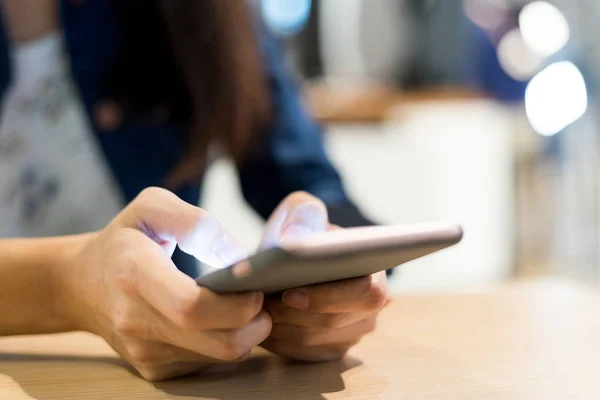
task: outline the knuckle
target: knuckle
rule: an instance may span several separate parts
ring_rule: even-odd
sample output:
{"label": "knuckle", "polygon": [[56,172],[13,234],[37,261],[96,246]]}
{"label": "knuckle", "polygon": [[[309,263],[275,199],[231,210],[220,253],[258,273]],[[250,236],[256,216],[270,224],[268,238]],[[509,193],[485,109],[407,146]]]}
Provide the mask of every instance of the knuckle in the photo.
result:
{"label": "knuckle", "polygon": [[198,317],[198,312],[199,300],[198,296],[182,296],[175,305],[174,318],[174,322],[180,327],[187,330],[196,330],[200,328],[200,320]]}
{"label": "knuckle", "polygon": [[121,336],[127,336],[135,334],[138,332],[138,325],[135,319],[131,318],[127,313],[120,313],[114,318],[113,325],[113,329],[115,333]]}
{"label": "knuckle", "polygon": [[233,330],[223,334],[218,347],[218,358],[224,361],[234,361],[244,357],[247,353],[251,351],[251,347],[245,344],[243,331],[239,330]]}
{"label": "knuckle", "polygon": [[299,205],[306,204],[316,208],[320,211],[326,211],[327,209],[326,205],[322,200],[307,192],[303,191],[297,191],[287,196],[284,202],[289,203],[295,205]]}
{"label": "knuckle", "polygon": [[293,202],[298,201],[302,202],[303,201],[315,199],[315,197],[307,192],[305,191],[295,191],[287,196],[285,200],[291,201]]}
{"label": "knuckle", "polygon": [[344,326],[344,322],[348,313],[337,313],[335,314],[325,314],[323,317],[322,324],[321,324],[323,328],[332,329],[338,329]]}
{"label": "knuckle", "polygon": [[236,310],[236,312],[234,324],[239,328],[241,328],[247,325],[253,321],[261,311],[261,305],[254,303],[248,303]]}
{"label": "knuckle", "polygon": [[157,187],[148,187],[140,192],[136,199],[131,203],[130,208],[140,214],[146,214],[151,212],[157,208],[167,207],[175,202],[178,198],[175,194],[165,189]]}
{"label": "knuckle", "polygon": [[171,195],[171,192],[165,189],[157,187],[148,187],[141,191],[137,198],[137,200],[143,203],[150,201],[154,201],[158,198],[160,198]]}
{"label": "knuckle", "polygon": [[138,342],[134,342],[127,345],[126,348],[130,360],[134,365],[138,365],[143,366],[147,369],[152,369],[152,364],[157,361],[157,357],[149,346],[142,344]]}

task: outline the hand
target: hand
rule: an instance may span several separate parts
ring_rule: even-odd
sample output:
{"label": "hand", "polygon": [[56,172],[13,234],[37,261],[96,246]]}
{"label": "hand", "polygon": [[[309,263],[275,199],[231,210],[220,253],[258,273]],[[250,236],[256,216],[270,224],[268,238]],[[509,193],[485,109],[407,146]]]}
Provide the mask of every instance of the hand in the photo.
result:
{"label": "hand", "polygon": [[88,242],[66,266],[64,285],[68,293],[74,326],[100,335],[146,379],[154,381],[192,373],[214,363],[238,361],[248,356],[251,350],[270,334],[271,318],[263,311],[263,296],[260,292],[222,296],[200,287],[193,280],[177,270],[170,258],[176,246],[209,264],[224,266],[243,259],[245,255],[217,221],[205,211],[184,202],[168,191],[157,189],[147,189],[104,230],[89,237]]}
{"label": "hand", "polygon": [[[337,282],[286,291],[281,298],[265,299],[265,308],[271,317],[273,324],[271,333],[262,346],[268,350],[280,355],[303,361],[327,361],[341,358],[366,335],[375,329],[378,314],[391,300],[388,290],[386,273],[384,271],[368,277]],[[325,205],[317,199],[305,193],[295,193],[284,200],[270,219],[262,246],[270,247],[283,240],[293,239],[303,235],[338,228],[329,224]]]}

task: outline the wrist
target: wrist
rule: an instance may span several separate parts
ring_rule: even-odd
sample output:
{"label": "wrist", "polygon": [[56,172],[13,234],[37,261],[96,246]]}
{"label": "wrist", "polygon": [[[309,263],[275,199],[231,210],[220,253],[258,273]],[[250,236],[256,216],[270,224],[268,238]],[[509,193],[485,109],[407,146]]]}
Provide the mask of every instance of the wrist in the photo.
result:
{"label": "wrist", "polygon": [[22,239],[0,240],[0,335],[17,335],[55,333],[78,329],[77,320],[73,318],[72,310],[74,305],[69,294],[71,292],[68,265],[73,265],[76,255],[80,253],[88,240],[86,236],[75,236],[47,239]]}
{"label": "wrist", "polygon": [[85,316],[81,309],[81,282],[79,278],[82,266],[81,264],[82,254],[90,241],[94,238],[96,234],[87,234],[65,238],[64,241],[57,250],[49,267],[49,278],[52,295],[51,293],[52,303],[50,308],[62,327],[61,331],[70,331],[89,330],[85,321]]}

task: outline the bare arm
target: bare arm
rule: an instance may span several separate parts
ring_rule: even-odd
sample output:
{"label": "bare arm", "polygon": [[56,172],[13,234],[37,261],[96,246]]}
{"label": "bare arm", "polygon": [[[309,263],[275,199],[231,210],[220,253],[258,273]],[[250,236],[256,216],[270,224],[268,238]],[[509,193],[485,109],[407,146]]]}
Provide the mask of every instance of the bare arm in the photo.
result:
{"label": "bare arm", "polygon": [[[85,242],[87,236],[28,240],[0,240],[0,335],[44,333],[63,331],[73,329],[63,314],[64,307],[57,307],[62,292],[55,278],[63,264],[63,259],[68,256]],[[17,44],[33,41],[58,30],[58,4],[56,0],[0,0],[0,12],[5,21],[11,42]]]}
{"label": "bare arm", "polygon": [[183,201],[173,194],[161,189],[147,189],[103,230],[86,235],[48,239],[0,240],[0,335],[51,333],[75,330],[84,330],[100,335],[147,379],[160,380],[197,371],[215,363],[236,361],[248,356],[252,349],[268,337],[271,327],[271,319],[263,309],[263,296],[259,293],[219,295],[197,285],[195,281],[177,270],[170,258],[176,245],[205,262],[215,262],[219,265],[228,265],[244,257],[243,250],[210,214]]}
{"label": "bare arm", "polygon": [[65,311],[72,304],[65,304],[64,297],[65,290],[61,286],[60,276],[65,268],[66,260],[71,258],[74,253],[78,252],[87,240],[87,236],[44,239],[26,239],[4,240],[0,241],[0,336],[5,335],[49,333],[68,331],[76,328],[68,319]]}

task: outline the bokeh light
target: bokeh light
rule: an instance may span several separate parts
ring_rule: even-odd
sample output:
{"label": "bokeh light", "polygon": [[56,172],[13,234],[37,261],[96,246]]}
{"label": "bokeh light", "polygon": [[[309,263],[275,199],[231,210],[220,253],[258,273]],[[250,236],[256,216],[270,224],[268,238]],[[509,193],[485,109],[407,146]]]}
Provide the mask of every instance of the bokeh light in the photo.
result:
{"label": "bokeh light", "polygon": [[312,0],[262,0],[261,7],[263,17],[266,23],[272,31],[282,36],[289,36],[299,32],[305,25],[309,18],[312,5]]}
{"label": "bokeh light", "polygon": [[526,44],[519,28],[514,28],[505,34],[500,41],[497,49],[499,61],[504,71],[512,78],[519,81],[527,81],[533,77],[540,69],[544,60],[536,54],[532,52]]}
{"label": "bokeh light", "polygon": [[565,16],[556,6],[544,1],[535,1],[525,6],[519,16],[519,24],[525,42],[531,50],[540,56],[544,57],[548,57],[553,55],[559,51],[568,43],[570,36],[570,30],[568,22]]}
{"label": "bokeh light", "polygon": [[587,109],[588,103],[588,98],[585,81],[579,69],[572,62],[558,62],[549,66],[533,78],[526,89],[525,99],[527,116],[534,130],[545,136],[551,136],[561,131],[581,117]]}

